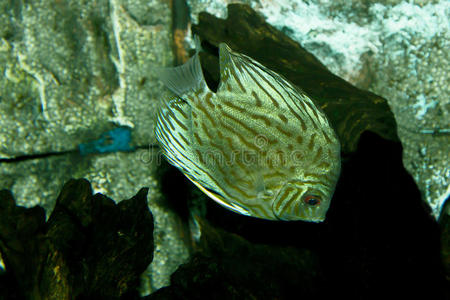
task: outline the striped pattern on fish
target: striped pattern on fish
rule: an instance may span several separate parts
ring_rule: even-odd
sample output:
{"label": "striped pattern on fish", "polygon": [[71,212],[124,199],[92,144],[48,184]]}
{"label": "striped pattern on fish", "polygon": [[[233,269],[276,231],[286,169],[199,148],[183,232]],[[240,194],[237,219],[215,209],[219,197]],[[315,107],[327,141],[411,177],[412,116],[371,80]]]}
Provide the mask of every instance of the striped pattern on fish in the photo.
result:
{"label": "striped pattern on fish", "polygon": [[219,56],[221,80],[216,94],[209,90],[202,74],[198,53],[182,66],[161,71],[162,81],[178,96],[168,101],[164,101],[157,120],[156,135],[169,162],[180,169],[187,177],[212,199],[231,210],[245,215],[272,220],[301,220],[317,222],[323,221],[331,200],[340,173],[340,147],[339,142],[325,115],[306,94],[279,75],[247,56],[232,51],[227,45],[222,43],[219,47]]}

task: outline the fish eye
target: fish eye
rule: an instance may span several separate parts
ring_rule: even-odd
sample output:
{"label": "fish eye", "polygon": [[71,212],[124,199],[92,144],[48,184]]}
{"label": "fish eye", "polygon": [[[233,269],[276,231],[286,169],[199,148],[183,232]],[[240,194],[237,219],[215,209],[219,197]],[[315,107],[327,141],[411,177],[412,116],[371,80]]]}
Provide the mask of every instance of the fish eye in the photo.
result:
{"label": "fish eye", "polygon": [[311,195],[304,197],[304,202],[307,204],[311,206],[317,206],[319,205],[321,201],[319,197],[317,196]]}

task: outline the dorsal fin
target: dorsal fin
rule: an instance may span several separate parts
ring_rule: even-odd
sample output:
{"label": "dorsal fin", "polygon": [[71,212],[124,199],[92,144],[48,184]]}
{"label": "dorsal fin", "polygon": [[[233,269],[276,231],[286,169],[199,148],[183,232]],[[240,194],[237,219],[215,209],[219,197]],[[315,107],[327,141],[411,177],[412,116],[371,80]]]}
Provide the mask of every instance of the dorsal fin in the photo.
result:
{"label": "dorsal fin", "polygon": [[246,89],[245,86],[248,86],[250,80],[245,72],[241,66],[247,63],[242,54],[235,52],[227,45],[225,43],[221,43],[219,47],[220,81],[218,88],[218,93],[227,89],[233,89],[235,93],[241,92],[246,93]]}
{"label": "dorsal fin", "polygon": [[195,55],[189,59],[186,63],[180,66],[169,68],[162,68],[158,70],[160,78],[167,87],[179,97],[183,97],[185,95],[190,92],[196,92],[207,87],[202,71],[200,63],[198,50]]}

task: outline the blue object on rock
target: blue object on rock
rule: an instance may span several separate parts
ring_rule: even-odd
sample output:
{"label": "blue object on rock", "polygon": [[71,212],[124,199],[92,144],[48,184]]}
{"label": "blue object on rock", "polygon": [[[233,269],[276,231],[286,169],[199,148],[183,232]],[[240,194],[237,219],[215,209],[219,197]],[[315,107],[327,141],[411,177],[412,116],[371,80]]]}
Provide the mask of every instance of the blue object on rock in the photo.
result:
{"label": "blue object on rock", "polygon": [[130,151],[134,149],[130,146],[131,138],[131,132],[130,128],[126,127],[120,127],[103,133],[99,139],[88,143],[84,143],[79,145],[79,150],[81,155],[85,155],[93,153],[106,153],[120,151]]}

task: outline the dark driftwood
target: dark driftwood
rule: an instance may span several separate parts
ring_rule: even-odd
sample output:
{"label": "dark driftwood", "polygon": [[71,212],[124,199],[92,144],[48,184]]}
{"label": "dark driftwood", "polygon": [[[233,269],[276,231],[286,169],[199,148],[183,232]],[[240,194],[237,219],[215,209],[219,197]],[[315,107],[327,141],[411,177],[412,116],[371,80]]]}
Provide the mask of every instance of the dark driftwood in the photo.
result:
{"label": "dark driftwood", "polygon": [[[226,43],[234,50],[252,57],[264,65],[282,75],[303,90],[315,100],[325,112],[334,126],[341,141],[343,152],[351,152],[355,150],[360,136],[363,131],[370,130],[385,138],[398,141],[394,117],[385,99],[370,92],[361,90],[342,79],[334,75],[311,54],[304,49],[296,42],[264,21],[263,17],[259,15],[248,6],[239,4],[230,4],[228,8],[228,18],[223,20],[206,13],[199,14],[199,24],[193,26],[193,32],[199,35],[205,43],[216,47],[222,42]],[[203,55],[202,63],[208,77],[214,81],[218,82],[218,61],[211,55]],[[209,49],[211,53],[217,54],[217,49]],[[204,46],[208,51],[208,45]]]}
{"label": "dark driftwood", "polygon": [[183,265],[172,275],[170,287],[164,288],[151,295],[147,299],[292,299],[293,291],[299,299],[310,299],[312,295],[319,299],[326,294],[320,292],[320,287],[324,284],[319,263],[316,255],[310,251],[306,249],[268,245],[256,245],[239,236],[211,226],[203,219],[197,218],[196,222],[200,225],[202,236],[197,251],[190,260],[188,264]]}
{"label": "dark driftwood", "polygon": [[[6,273],[0,277],[0,299],[12,299],[24,297],[30,299],[116,299],[126,297],[138,296],[139,277],[153,259],[153,217],[148,209],[146,197],[147,189],[141,189],[135,197],[123,201],[116,205],[114,201],[100,194],[92,195],[91,185],[85,180],[71,180],[64,186],[48,221],[46,223],[44,210],[40,207],[27,209],[16,205],[10,192],[5,190],[0,192],[0,250],[6,266]],[[3,282],[9,282],[9,286],[3,286]]]}

